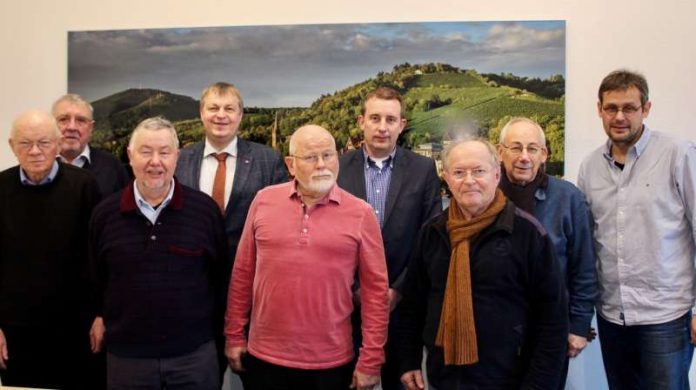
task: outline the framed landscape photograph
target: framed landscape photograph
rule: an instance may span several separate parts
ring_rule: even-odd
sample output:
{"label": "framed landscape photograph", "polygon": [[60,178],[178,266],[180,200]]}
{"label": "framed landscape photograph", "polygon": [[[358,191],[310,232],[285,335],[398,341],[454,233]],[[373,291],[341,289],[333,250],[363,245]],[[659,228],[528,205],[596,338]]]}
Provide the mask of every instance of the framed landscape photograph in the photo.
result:
{"label": "framed landscape photograph", "polygon": [[240,89],[245,103],[244,117],[240,130],[240,137],[270,145],[286,154],[288,137],[296,127],[309,123],[318,124],[332,131],[340,151],[360,147],[362,139],[357,123],[362,97],[377,86],[388,86],[397,89],[403,96],[408,124],[399,141],[402,145],[437,160],[443,148],[461,128],[496,142],[501,127],[512,116],[526,116],[537,120],[545,130],[549,149],[548,173],[563,175],[565,115],[565,21],[491,21],[487,22],[448,22],[250,26],[69,32],[68,92],[79,94],[92,103],[96,122],[92,144],[109,150],[124,159],[128,136],[138,122],[147,117],[161,114],[174,122],[183,146],[203,138],[203,126],[199,119],[199,100],[202,89],[216,81],[231,82]]}

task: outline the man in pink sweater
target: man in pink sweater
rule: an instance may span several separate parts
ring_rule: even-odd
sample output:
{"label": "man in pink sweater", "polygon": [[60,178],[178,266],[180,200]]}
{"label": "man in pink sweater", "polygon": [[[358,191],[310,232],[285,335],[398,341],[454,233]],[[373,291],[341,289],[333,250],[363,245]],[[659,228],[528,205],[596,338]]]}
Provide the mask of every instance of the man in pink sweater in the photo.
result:
{"label": "man in pink sweater", "polygon": [[[338,187],[335,183],[339,167],[334,139],[328,131],[314,124],[298,128],[291,137],[289,155],[285,159],[289,172],[295,177],[292,182],[271,186],[259,191],[250,208],[238,249],[231,280],[226,317],[226,354],[233,371],[247,371],[252,389],[343,389],[348,388],[369,389],[379,383],[380,368],[384,360],[383,346],[386,340],[388,319],[388,287],[386,266],[380,228],[374,213],[368,204]],[[353,310],[352,286],[357,271],[361,294],[363,343],[354,371],[350,315]]]}

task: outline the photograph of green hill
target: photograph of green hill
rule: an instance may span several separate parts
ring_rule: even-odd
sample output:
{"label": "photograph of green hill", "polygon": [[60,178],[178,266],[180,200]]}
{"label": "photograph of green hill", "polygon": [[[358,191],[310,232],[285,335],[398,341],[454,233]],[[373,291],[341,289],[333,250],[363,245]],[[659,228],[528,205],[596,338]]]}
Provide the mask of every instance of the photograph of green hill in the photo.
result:
{"label": "photograph of green hill", "polygon": [[[361,146],[361,132],[356,122],[363,96],[378,85],[396,88],[403,95],[408,125],[400,139],[402,145],[437,159],[441,147],[463,130],[496,142],[501,127],[513,116],[532,117],[545,128],[550,151],[547,172],[563,175],[565,70],[564,22],[546,22],[487,22],[233,27],[205,29],[129,30],[106,32],[71,32],[69,38],[69,91],[81,94],[92,102],[95,116],[94,145],[104,148],[125,159],[125,150],[130,132],[144,118],[160,114],[175,122],[183,146],[203,138],[203,126],[199,119],[198,91],[212,82],[220,80],[236,83],[245,98],[244,118],[240,128],[240,137],[271,145],[286,154],[288,137],[296,127],[314,122],[330,130],[340,151]],[[106,67],[108,59],[93,55],[99,45],[118,49],[103,56],[120,56],[121,60]],[[182,64],[175,60],[191,46],[193,41],[198,43],[197,56],[189,54]],[[285,34],[281,48],[278,34]],[[224,44],[214,40],[225,36]]]}

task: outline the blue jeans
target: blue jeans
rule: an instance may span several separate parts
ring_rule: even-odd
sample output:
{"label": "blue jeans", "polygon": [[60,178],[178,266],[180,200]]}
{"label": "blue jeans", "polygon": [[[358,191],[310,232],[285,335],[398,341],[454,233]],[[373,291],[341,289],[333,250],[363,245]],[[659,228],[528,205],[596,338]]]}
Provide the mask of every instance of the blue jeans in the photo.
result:
{"label": "blue jeans", "polygon": [[601,316],[597,315],[598,330],[603,360],[607,378],[610,389],[623,390],[649,389],[654,390],[666,389],[675,390],[689,389],[688,374],[694,347],[690,344],[690,327],[691,313],[687,314],[675,320],[660,324],[627,326],[617,325],[604,320]]}

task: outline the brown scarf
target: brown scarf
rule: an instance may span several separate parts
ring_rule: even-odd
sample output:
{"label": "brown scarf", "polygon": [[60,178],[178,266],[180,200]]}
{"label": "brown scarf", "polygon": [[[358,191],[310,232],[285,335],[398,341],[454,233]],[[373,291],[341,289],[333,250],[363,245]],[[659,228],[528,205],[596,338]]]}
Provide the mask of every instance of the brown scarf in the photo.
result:
{"label": "brown scarf", "polygon": [[470,257],[469,252],[471,239],[494,222],[497,216],[503,209],[506,203],[506,198],[500,189],[496,189],[496,193],[492,203],[481,215],[466,221],[456,201],[451,204],[449,208],[447,227],[452,247],[452,251],[439,327],[436,339],[436,345],[442,347],[444,351],[444,360],[446,365],[466,365],[478,362],[478,352],[473,310],[471,280]]}

